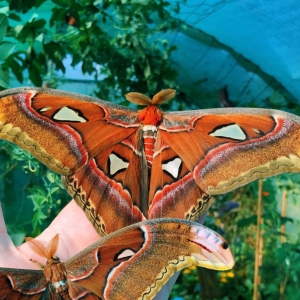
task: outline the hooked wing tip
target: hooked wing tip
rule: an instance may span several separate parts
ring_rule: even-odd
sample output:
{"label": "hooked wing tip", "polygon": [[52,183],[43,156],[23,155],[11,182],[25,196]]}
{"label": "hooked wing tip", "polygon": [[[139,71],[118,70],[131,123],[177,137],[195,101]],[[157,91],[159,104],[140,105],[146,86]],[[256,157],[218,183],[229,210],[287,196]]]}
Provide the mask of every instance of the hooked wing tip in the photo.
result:
{"label": "hooked wing tip", "polygon": [[202,230],[195,228],[192,230],[193,234],[192,238],[190,239],[192,250],[193,251],[192,255],[197,261],[197,265],[205,267],[210,269],[221,270],[226,270],[230,269],[234,266],[235,262],[230,248],[228,243],[223,237],[211,230],[207,228],[203,227]]}
{"label": "hooked wing tip", "polygon": [[202,255],[198,253],[193,253],[192,255],[197,261],[196,265],[210,269],[222,271],[231,269],[234,266],[235,262],[231,252],[228,247],[225,253],[216,253],[218,252],[211,253],[203,249],[203,251]]}

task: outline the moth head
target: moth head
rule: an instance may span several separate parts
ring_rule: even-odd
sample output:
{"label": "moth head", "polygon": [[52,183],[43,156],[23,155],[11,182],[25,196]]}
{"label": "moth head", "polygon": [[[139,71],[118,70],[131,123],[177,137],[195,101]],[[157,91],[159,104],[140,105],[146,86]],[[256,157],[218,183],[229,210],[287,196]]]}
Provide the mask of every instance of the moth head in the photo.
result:
{"label": "moth head", "polygon": [[152,100],[147,96],[140,93],[132,92],[125,95],[127,100],[133,103],[140,105],[146,105],[147,107],[139,112],[138,119],[142,124],[146,125],[150,125],[157,126],[161,123],[162,119],[162,111],[156,106],[168,101],[175,96],[176,91],[172,89],[167,89],[161,91],[153,96]]}
{"label": "moth head", "polygon": [[48,263],[50,261],[53,263],[59,263],[60,261],[59,257],[55,256],[54,256],[50,259],[48,259]]}

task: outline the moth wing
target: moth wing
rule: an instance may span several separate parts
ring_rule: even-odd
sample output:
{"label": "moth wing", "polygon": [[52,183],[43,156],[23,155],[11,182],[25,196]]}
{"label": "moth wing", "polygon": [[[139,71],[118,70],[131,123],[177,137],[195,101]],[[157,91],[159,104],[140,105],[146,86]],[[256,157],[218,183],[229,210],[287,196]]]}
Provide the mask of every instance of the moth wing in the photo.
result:
{"label": "moth wing", "polygon": [[83,287],[104,299],[136,299],[148,295],[154,296],[175,272],[192,265],[196,265],[218,270],[224,270],[232,268],[234,261],[229,247],[226,241],[216,233],[202,225],[193,222],[177,219],[156,219],[132,225],[117,231],[103,238],[74,257],[65,264],[68,272],[68,279]]}
{"label": "moth wing", "polygon": [[133,135],[119,143],[112,146],[99,154],[77,173],[73,175],[63,177],[63,183],[69,194],[74,198],[77,203],[84,211],[98,233],[103,236],[134,223],[144,220],[148,207],[147,203],[148,195],[148,170],[145,158],[140,149],[141,138],[138,131]]}
{"label": "moth wing", "polygon": [[139,126],[136,111],[132,110],[94,98],[50,89],[28,87],[17,89],[10,89],[0,93],[0,138],[10,141],[31,153],[52,170],[63,175],[74,174],[85,165],[96,155],[107,148],[123,140],[136,131]]}
{"label": "moth wing", "polygon": [[180,113],[166,113],[159,129],[162,140],[173,149],[192,173],[195,181],[202,191],[208,194],[219,194],[227,192],[257,179],[272,176],[286,172],[300,172],[300,147],[299,143],[300,129],[300,118],[294,115],[280,111],[264,109],[228,108],[196,111],[187,111]]}
{"label": "moth wing", "polygon": [[42,299],[44,291],[47,289],[47,282],[43,272],[44,271],[38,270],[12,269],[8,268],[0,268],[0,299],[15,300],[31,300]]}

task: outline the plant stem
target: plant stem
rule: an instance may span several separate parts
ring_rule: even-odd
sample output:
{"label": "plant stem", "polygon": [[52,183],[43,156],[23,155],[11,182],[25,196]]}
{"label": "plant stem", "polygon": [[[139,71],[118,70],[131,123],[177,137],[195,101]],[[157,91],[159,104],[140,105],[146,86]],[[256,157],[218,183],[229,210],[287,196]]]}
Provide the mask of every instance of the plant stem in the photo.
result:
{"label": "plant stem", "polygon": [[[282,217],[286,217],[286,209],[287,193],[286,189],[284,189],[282,197]],[[280,285],[280,298],[281,300],[284,299],[284,292],[288,277],[288,271],[287,273],[284,280]],[[281,239],[281,244],[284,244],[286,240],[284,235],[285,233],[285,224],[282,224],[281,227],[281,234],[280,241]],[[283,271],[283,263],[281,263],[281,268],[280,266],[281,272],[282,275]]]}
{"label": "plant stem", "polygon": [[256,241],[255,260],[254,281],[254,283],[253,300],[257,300],[259,299],[258,290],[258,286],[260,282],[259,269],[260,261],[261,261],[260,257],[261,231],[261,223],[262,217],[261,219],[262,211],[262,191],[263,181],[259,179],[258,186],[258,195],[257,216],[257,234]]}
{"label": "plant stem", "polygon": [[[282,199],[282,217],[286,217],[286,207],[287,193],[286,189],[284,189]],[[285,243],[285,235],[284,237],[285,231],[285,224],[282,224],[281,227],[281,242],[282,244]]]}

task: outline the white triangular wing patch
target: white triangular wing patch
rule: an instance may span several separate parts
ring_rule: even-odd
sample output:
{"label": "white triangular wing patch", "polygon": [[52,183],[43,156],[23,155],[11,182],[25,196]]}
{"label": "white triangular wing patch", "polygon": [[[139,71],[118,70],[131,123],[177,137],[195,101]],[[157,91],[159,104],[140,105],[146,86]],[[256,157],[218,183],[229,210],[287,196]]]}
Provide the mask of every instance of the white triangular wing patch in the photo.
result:
{"label": "white triangular wing patch", "polygon": [[246,140],[247,138],[247,137],[244,132],[239,125],[235,124],[230,124],[230,125],[219,128],[209,134],[209,135],[222,138],[229,138],[237,140]]}
{"label": "white triangular wing patch", "polygon": [[175,158],[175,159],[163,164],[162,165],[162,169],[171,174],[173,178],[177,178],[179,174],[179,171],[182,160],[178,157]]}
{"label": "white triangular wing patch", "polygon": [[78,115],[78,112],[68,107],[64,107],[57,111],[53,117],[54,120],[62,121],[79,122],[86,122],[86,119],[85,119]]}

